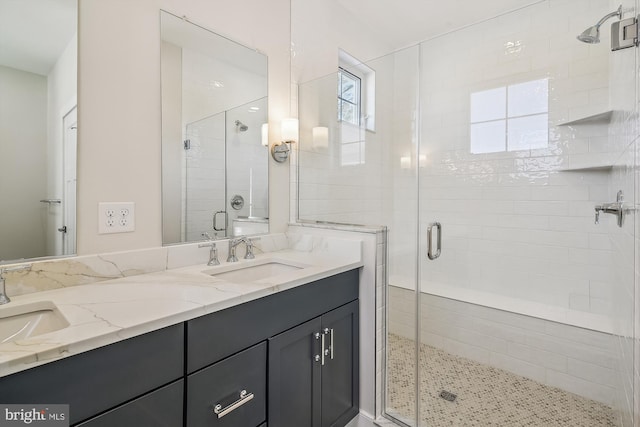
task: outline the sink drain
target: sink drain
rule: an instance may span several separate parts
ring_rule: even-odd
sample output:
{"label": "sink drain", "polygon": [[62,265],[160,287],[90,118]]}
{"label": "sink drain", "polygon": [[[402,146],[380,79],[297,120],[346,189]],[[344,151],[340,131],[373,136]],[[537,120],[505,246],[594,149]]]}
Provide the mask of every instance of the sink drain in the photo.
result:
{"label": "sink drain", "polygon": [[454,402],[456,400],[457,396],[457,395],[448,391],[444,390],[440,392],[439,397],[440,397],[445,400],[450,402]]}

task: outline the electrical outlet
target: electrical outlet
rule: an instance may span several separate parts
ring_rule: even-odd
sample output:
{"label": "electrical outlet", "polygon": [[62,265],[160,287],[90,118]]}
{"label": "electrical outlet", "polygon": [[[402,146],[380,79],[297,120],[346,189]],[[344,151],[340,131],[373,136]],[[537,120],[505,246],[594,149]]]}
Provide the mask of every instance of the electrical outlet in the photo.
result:
{"label": "electrical outlet", "polygon": [[99,234],[116,233],[130,232],[135,231],[135,206],[134,202],[100,202],[98,208],[98,216]]}

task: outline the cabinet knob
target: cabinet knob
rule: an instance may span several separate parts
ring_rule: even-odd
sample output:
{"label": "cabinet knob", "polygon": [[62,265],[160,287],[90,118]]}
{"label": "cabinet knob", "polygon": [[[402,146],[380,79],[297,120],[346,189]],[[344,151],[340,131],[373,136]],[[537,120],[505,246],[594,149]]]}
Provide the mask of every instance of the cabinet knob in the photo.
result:
{"label": "cabinet knob", "polygon": [[316,363],[317,362],[320,362],[321,360],[321,356],[319,355],[315,355],[314,359]]}

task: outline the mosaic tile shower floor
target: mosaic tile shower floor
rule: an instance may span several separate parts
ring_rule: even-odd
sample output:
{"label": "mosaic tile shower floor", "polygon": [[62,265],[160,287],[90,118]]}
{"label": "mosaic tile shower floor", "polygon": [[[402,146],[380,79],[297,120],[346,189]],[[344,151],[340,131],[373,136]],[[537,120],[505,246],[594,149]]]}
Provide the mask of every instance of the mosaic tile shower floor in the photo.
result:
{"label": "mosaic tile shower floor", "polygon": [[[615,426],[612,408],[605,405],[523,377],[464,358],[452,355],[427,345],[420,345],[421,382],[420,387],[421,427],[465,427],[469,426],[480,427],[490,426],[503,427],[552,427],[557,426],[582,427]],[[388,372],[393,381],[388,381],[388,413],[402,420],[415,420],[415,410],[412,404],[415,399],[414,360],[415,350],[414,341],[390,333],[389,340]],[[443,389],[458,395],[453,403],[438,396]]]}

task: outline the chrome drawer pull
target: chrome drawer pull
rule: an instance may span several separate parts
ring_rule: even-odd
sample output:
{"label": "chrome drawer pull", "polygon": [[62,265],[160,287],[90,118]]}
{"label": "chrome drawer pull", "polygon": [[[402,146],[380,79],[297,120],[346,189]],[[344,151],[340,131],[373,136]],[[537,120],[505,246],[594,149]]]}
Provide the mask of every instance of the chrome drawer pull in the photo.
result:
{"label": "chrome drawer pull", "polygon": [[249,393],[245,390],[240,391],[240,398],[223,409],[221,404],[216,404],[213,411],[218,417],[218,419],[223,417],[236,409],[241,406],[245,404],[254,398],[254,393]]}

